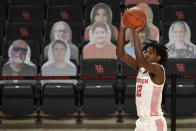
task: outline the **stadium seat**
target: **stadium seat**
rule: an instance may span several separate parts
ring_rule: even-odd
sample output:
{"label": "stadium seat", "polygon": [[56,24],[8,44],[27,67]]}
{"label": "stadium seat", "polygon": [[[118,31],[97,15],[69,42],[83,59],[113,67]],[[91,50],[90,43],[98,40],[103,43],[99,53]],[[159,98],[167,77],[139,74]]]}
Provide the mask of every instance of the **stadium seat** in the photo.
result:
{"label": "stadium seat", "polygon": [[61,5],[59,6],[65,5],[63,6],[70,5],[77,6],[75,5],[82,6],[83,4],[83,0],[49,0],[48,2],[48,6],[58,6]]}
{"label": "stadium seat", "polygon": [[53,23],[57,21],[73,22],[80,22],[81,24],[82,20],[82,8],[79,6],[49,6],[47,10],[47,22],[49,23]]}
{"label": "stadium seat", "polygon": [[26,84],[25,83],[21,84],[4,84],[2,88],[2,109],[1,109],[3,114],[5,115],[20,116],[24,116],[32,114],[36,111],[36,102],[35,94],[36,88],[30,84]]}
{"label": "stadium seat", "polygon": [[122,0],[123,5],[128,6],[126,5],[132,4],[145,3],[150,4],[159,5],[159,1],[161,0]]}
{"label": "stadium seat", "polygon": [[194,101],[193,108],[194,106],[193,110],[195,114],[196,112],[196,103],[195,105],[196,101],[196,97],[194,95],[194,98],[193,103]]}
{"label": "stadium seat", "polygon": [[10,4],[11,1],[9,0],[0,0],[0,5],[1,5],[7,8]]}
{"label": "stadium seat", "polygon": [[195,16],[192,12],[196,12],[196,10],[195,6],[179,5],[181,6],[177,5],[173,6],[175,5],[171,6],[164,6],[161,11],[162,12],[161,14],[161,18],[163,22],[170,22],[178,20],[183,20],[189,22],[191,22],[196,21],[196,17]]}
{"label": "stadium seat", "polygon": [[83,99],[84,99],[83,104],[83,109],[85,114],[93,116],[98,115],[106,115],[114,113],[116,110],[116,106],[114,94],[114,90],[112,85],[100,85],[102,86],[96,85],[89,85],[87,84],[84,90]]}
{"label": "stadium seat", "polygon": [[[134,77],[137,75],[137,71],[129,67],[126,63],[121,62],[119,67],[119,60],[109,59],[88,59],[82,60],[82,47],[90,41],[84,42],[82,35],[85,28],[91,24],[90,18],[92,7],[98,3],[105,3],[110,6],[113,14],[112,24],[118,28],[120,25],[120,14],[124,9],[132,7],[139,3],[148,3],[152,9],[154,17],[152,22],[160,29],[160,41],[165,44],[169,41],[168,34],[170,25],[177,20],[182,20],[187,22],[190,27],[191,33],[191,42],[196,45],[196,18],[194,14],[196,11],[196,0],[0,0],[0,73],[2,76],[2,67],[4,63],[8,61],[8,48],[13,40],[22,39],[28,42],[31,49],[31,60],[38,68],[38,75],[41,74],[41,65],[46,62],[42,55],[45,45],[50,43],[50,31],[53,24],[58,21],[64,21],[68,23],[72,30],[72,42],[78,46],[80,63],[74,59],[70,59],[77,66],[77,71],[81,75],[82,87],[76,85],[64,83],[50,83],[40,86],[40,93],[37,86],[24,83],[16,84],[0,84],[0,123],[4,116],[14,116],[14,121],[17,116],[36,116],[38,121],[40,117],[39,114],[40,108],[43,112],[44,116],[48,115],[55,116],[72,116],[80,118],[81,109],[85,116],[92,116],[113,114],[118,111],[124,111],[126,116],[132,115],[137,116],[135,101],[135,89],[136,81]],[[184,79],[179,77],[190,75],[196,75],[196,59],[169,59],[168,63],[165,70],[168,76],[172,73],[177,73],[176,94],[176,114],[188,116],[196,112],[196,83],[195,79]],[[171,110],[171,81],[168,77],[163,92],[163,96],[162,101],[164,105],[165,112],[170,116]],[[104,79],[108,75],[113,76],[120,75],[126,79]],[[113,43],[117,42],[112,40]],[[103,79],[97,79],[98,77]]]}
{"label": "stadium seat", "polygon": [[0,41],[0,60],[1,60],[3,48],[2,50],[2,41]]}
{"label": "stadium seat", "polygon": [[[137,75],[137,71],[130,67],[126,64],[124,62],[120,62],[122,63],[121,69],[121,73],[123,76],[129,76],[134,78],[132,79],[125,79],[124,78],[123,83],[125,83],[125,88],[122,93],[123,98],[122,101],[123,106],[124,104],[124,109],[125,113],[132,114],[132,115],[136,115],[137,113],[136,114],[135,98],[135,92],[136,86],[135,88],[136,82],[136,81],[134,77],[138,76]],[[130,77],[126,77],[128,78]]]}
{"label": "stadium seat", "polygon": [[196,3],[196,1],[194,0],[162,0],[162,5],[166,6],[169,5],[195,5]]}
{"label": "stadium seat", "polygon": [[4,36],[4,26],[0,24],[0,44],[3,40]]}
{"label": "stadium seat", "polygon": [[[0,57],[1,55],[0,60],[1,60],[0,67],[0,74],[2,77],[2,60],[3,62],[2,57],[2,43],[0,43]],[[0,42],[1,42],[1,41],[0,40]],[[1,85],[0,84],[0,86],[1,86]]]}
{"label": "stadium seat", "polygon": [[[195,59],[191,59],[185,58],[183,59],[169,59],[169,61],[167,63],[166,70],[166,74],[169,75],[172,73],[176,73],[178,75],[195,75],[196,73],[196,72],[195,68],[192,68],[196,66],[196,62]],[[196,81],[194,81],[191,79],[177,79],[177,85],[195,85],[196,83]],[[168,83],[170,83],[169,81]]]}
{"label": "stadium seat", "polygon": [[[185,79],[178,77],[177,76],[176,85],[176,114],[179,115],[189,115],[193,114],[193,105],[196,93],[195,86],[196,88],[196,83],[194,79]],[[193,59],[169,59],[168,63],[166,67],[166,74],[169,75],[172,73],[176,73],[178,75],[183,76],[190,75],[194,75],[196,74],[194,70],[196,68],[191,68],[196,66],[196,61]],[[168,86],[168,87],[166,95],[165,110],[168,113],[172,112],[171,111],[171,83],[170,79],[167,80]]]}
{"label": "stadium seat", "polygon": [[86,0],[85,6],[86,5],[87,6],[91,6],[96,4],[99,3],[105,3],[109,5],[115,5],[119,6],[121,4],[121,0],[112,0],[114,1],[110,0]]}
{"label": "stadium seat", "polygon": [[[83,98],[81,103],[83,103],[83,109],[84,113],[91,116],[102,115],[106,115],[114,113],[116,110],[116,103],[115,101],[116,97],[116,93],[114,87],[115,79],[108,80],[104,79],[93,79],[89,80],[85,79],[83,81],[84,85],[83,94],[82,93]],[[101,77],[113,75],[117,75],[117,61],[113,59],[85,59],[87,60],[82,60],[81,67],[81,74],[82,76],[86,76],[86,78],[93,76],[97,77],[99,76]]]}
{"label": "stadium seat", "polygon": [[130,67],[125,63],[121,61],[121,73],[123,76],[127,76],[133,77],[133,79],[129,79],[129,77],[128,78],[123,80],[124,83],[128,85],[130,84],[135,86],[136,82],[135,77],[136,79],[137,74],[137,70],[134,69]]}
{"label": "stadium seat", "polygon": [[124,98],[123,102],[124,108],[124,112],[128,114],[130,114],[136,116],[137,114],[136,108],[135,97],[135,89],[136,89],[135,85],[126,85],[124,92],[124,96],[123,94]]}
{"label": "stadium seat", "polygon": [[[80,68],[81,70],[81,75],[84,76],[113,76],[118,75],[118,73],[117,60],[113,59],[83,59],[81,62]],[[99,85],[101,81],[101,84],[112,84],[116,81],[113,79],[105,79],[104,81],[99,79],[86,79],[82,82],[90,84],[96,84],[94,85],[98,84]]]}
{"label": "stadium seat", "polygon": [[[196,94],[195,85],[191,85],[181,86],[178,85],[176,88],[176,114],[177,116],[182,115],[193,115],[195,112],[194,108],[195,104],[195,96]],[[171,86],[169,86],[166,93],[165,110],[166,113],[169,114],[171,113]]]}
{"label": "stadium seat", "polygon": [[75,88],[74,84],[58,83],[48,83],[43,86],[42,94],[42,98],[41,96],[43,102],[42,109],[44,114],[54,115],[59,116],[71,115],[72,114],[76,111],[76,97]]}
{"label": "stadium seat", "polygon": [[41,6],[45,6],[46,4],[46,0],[11,0],[10,4],[13,5],[32,5]]}
{"label": "stadium seat", "polygon": [[28,40],[37,41],[42,41],[43,28],[42,24],[22,24],[8,23],[6,28],[6,32],[5,39],[8,41],[10,41],[18,39]]}
{"label": "stadium seat", "polygon": [[4,6],[0,5],[0,25],[4,25],[6,17],[4,16],[6,16],[5,11],[5,10]]}
{"label": "stadium seat", "polygon": [[44,17],[44,8],[41,6],[11,6],[9,9],[8,18],[8,22],[11,23],[43,23]]}

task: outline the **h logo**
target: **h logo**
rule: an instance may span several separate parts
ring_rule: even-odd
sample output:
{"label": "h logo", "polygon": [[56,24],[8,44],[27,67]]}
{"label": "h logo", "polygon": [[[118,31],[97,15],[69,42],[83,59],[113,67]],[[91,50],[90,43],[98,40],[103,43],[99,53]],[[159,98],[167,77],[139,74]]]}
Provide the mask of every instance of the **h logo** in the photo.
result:
{"label": "h logo", "polygon": [[28,35],[28,30],[25,28],[21,28],[19,29],[20,31],[21,36],[28,36],[29,34]]}
{"label": "h logo", "polygon": [[185,66],[182,64],[177,64],[178,73],[179,72],[185,72]]}
{"label": "h logo", "polygon": [[177,19],[184,19],[184,13],[181,11],[177,11],[176,14]]}
{"label": "h logo", "polygon": [[30,15],[28,11],[22,11],[22,14],[23,18],[27,20],[30,19]]}
{"label": "h logo", "polygon": [[61,11],[60,14],[62,19],[66,20],[69,19],[69,15],[68,12],[64,11]]}
{"label": "h logo", "polygon": [[95,70],[96,68],[97,73],[104,73],[104,69],[102,65],[95,65]]}

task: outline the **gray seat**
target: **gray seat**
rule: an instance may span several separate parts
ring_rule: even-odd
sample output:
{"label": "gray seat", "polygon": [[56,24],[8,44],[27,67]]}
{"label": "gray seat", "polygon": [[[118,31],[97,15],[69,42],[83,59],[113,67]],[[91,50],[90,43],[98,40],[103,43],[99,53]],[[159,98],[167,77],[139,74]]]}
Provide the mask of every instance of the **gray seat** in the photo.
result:
{"label": "gray seat", "polygon": [[[84,113],[90,115],[90,116],[95,115],[106,115],[114,113],[116,110],[116,104],[115,99],[116,96],[114,86],[116,80],[114,79],[88,79],[90,80],[84,79],[86,80],[83,80],[84,85],[84,89],[82,91],[82,100],[81,100],[83,104]],[[112,76],[110,75],[116,76],[117,74],[117,60],[113,59],[84,59],[86,60],[82,60],[81,69],[81,75],[84,76],[93,76],[97,77],[106,76]],[[95,66],[98,65],[100,66]]]}
{"label": "gray seat", "polygon": [[[194,67],[196,66],[196,61],[193,59],[169,59],[169,60],[166,67],[167,67],[166,70],[167,75],[170,75],[171,73],[175,73],[177,74],[176,85],[176,115],[192,115],[194,112],[194,105],[196,92],[195,88],[196,83],[195,79],[190,79],[182,78],[189,75],[195,75],[196,72]],[[168,88],[166,92],[166,94],[165,109],[166,113],[171,113],[171,86],[172,84],[170,79],[167,79]]]}

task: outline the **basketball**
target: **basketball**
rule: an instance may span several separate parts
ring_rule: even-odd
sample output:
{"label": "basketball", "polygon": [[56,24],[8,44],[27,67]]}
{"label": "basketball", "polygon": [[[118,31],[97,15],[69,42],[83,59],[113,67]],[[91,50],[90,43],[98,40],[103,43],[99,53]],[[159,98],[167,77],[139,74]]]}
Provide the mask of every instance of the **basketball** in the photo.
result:
{"label": "basketball", "polygon": [[134,7],[130,8],[126,10],[125,10],[123,18],[123,21],[126,26],[134,30],[139,27],[144,26],[142,25],[146,24],[147,18],[145,12],[140,9],[137,7]]}

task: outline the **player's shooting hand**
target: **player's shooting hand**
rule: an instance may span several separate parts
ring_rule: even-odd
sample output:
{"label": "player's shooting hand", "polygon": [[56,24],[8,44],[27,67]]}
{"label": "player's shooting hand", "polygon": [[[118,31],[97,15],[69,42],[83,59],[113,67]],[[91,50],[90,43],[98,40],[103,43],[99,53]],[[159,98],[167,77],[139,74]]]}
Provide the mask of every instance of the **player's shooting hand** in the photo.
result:
{"label": "player's shooting hand", "polygon": [[[122,28],[126,28],[127,27],[123,20],[123,14],[121,12],[121,25],[120,23],[121,27]],[[126,13],[126,10],[123,12]]]}
{"label": "player's shooting hand", "polygon": [[134,30],[134,33],[138,33],[142,32],[144,28],[146,25],[145,23],[143,26],[139,27]]}

